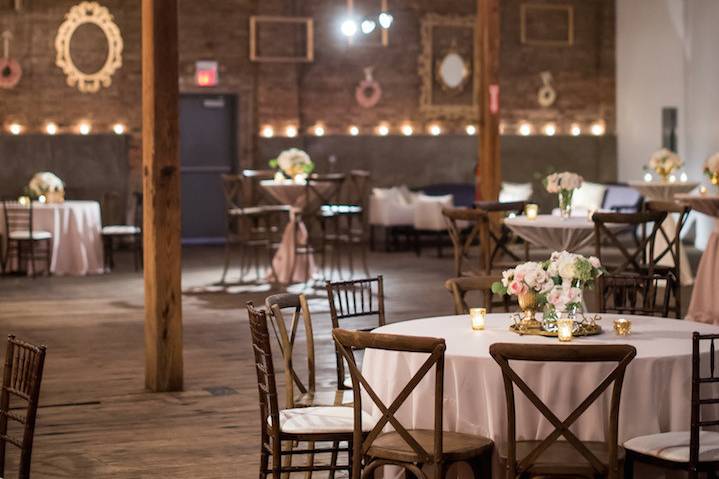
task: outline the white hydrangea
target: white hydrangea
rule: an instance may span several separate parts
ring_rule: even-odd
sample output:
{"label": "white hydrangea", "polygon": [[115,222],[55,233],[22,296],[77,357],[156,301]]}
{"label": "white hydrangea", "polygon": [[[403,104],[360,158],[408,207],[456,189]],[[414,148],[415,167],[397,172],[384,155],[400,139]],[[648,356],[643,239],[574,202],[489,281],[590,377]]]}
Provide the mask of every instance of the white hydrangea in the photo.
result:
{"label": "white hydrangea", "polygon": [[64,193],[64,184],[62,180],[54,174],[49,172],[40,172],[35,174],[28,184],[28,190],[36,196],[44,195],[50,192]]}
{"label": "white hydrangea", "polygon": [[705,165],[705,169],[708,173],[713,174],[719,174],[719,152],[711,156],[707,159]]}
{"label": "white hydrangea", "polygon": [[582,187],[583,179],[579,174],[566,171],[564,172],[551,174],[546,179],[546,188],[549,193],[558,193],[563,190],[572,190]]}
{"label": "white hydrangea", "polygon": [[649,167],[656,171],[663,170],[668,174],[682,167],[684,163],[677,154],[665,148],[662,148],[651,155],[649,162]]}
{"label": "white hydrangea", "polygon": [[277,166],[288,176],[292,178],[296,177],[298,175],[306,173],[313,163],[307,153],[296,148],[283,151],[278,157],[277,160]]}

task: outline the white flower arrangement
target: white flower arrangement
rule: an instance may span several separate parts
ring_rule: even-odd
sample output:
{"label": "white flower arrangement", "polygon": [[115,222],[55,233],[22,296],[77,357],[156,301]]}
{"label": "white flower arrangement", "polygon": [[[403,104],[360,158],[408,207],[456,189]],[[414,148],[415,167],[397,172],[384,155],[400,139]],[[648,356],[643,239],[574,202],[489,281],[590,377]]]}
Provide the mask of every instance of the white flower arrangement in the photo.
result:
{"label": "white flower arrangement", "polygon": [[501,282],[493,284],[492,288],[495,293],[506,294],[517,296],[530,292],[546,295],[554,286],[554,282],[548,273],[545,266],[541,263],[535,262],[526,262],[503,272]]}
{"label": "white flower arrangement", "polygon": [[715,153],[706,160],[704,167],[704,173],[711,181],[714,185],[719,185],[719,153]]}
{"label": "white flower arrangement", "polygon": [[677,170],[683,167],[684,163],[682,159],[675,153],[665,148],[662,148],[651,155],[648,165],[650,169],[654,170],[658,174],[663,177],[665,177]]}
{"label": "white flower arrangement", "polygon": [[64,184],[62,180],[54,174],[49,172],[39,172],[34,175],[30,181],[26,189],[29,196],[33,198],[38,198],[41,196],[46,196],[51,193],[60,194],[60,195],[64,194]]}
{"label": "white flower arrangement", "polygon": [[284,151],[275,159],[270,161],[270,167],[277,168],[286,176],[291,179],[294,179],[301,175],[309,175],[314,169],[314,164],[307,153],[299,149],[293,148]]}
{"label": "white flower arrangement", "polygon": [[552,193],[559,193],[563,191],[572,191],[581,187],[583,183],[583,178],[579,175],[575,173],[565,171],[560,173],[554,173],[546,177],[544,182],[547,192]]}

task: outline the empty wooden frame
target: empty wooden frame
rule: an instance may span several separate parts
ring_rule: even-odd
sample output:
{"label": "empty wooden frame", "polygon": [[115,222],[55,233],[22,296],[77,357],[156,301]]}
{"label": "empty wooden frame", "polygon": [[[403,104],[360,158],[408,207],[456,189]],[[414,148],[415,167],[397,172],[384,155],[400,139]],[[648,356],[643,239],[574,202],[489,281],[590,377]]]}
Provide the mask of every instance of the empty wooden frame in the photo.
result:
{"label": "empty wooden frame", "polygon": [[[283,63],[310,63],[314,61],[314,23],[312,18],[308,17],[278,16],[250,16],[250,60],[254,62]],[[260,31],[262,25],[278,28],[295,26],[301,29],[304,28],[305,46],[305,51],[303,55],[289,55],[283,52],[276,54],[262,52],[262,46]]]}
{"label": "empty wooden frame", "polygon": [[526,45],[545,46],[572,46],[574,42],[574,6],[566,4],[537,4],[523,3],[520,8],[521,24],[521,43]]}

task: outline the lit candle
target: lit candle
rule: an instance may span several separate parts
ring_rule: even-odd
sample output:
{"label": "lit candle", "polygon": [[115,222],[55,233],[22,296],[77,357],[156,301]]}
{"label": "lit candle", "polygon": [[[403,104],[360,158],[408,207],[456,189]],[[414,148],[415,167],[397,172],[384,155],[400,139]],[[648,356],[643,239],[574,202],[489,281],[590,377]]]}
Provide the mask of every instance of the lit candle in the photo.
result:
{"label": "lit candle", "polygon": [[485,330],[486,311],[487,313],[486,308],[470,308],[470,314],[472,329],[476,331]]}
{"label": "lit candle", "polygon": [[525,214],[528,220],[534,220],[537,218],[538,214],[539,206],[538,204],[530,203],[525,206]]}
{"label": "lit candle", "polygon": [[30,201],[30,198],[27,196],[20,196],[18,199],[18,203],[23,206],[25,206],[29,205]]}
{"label": "lit candle", "polygon": [[285,178],[283,174],[284,173],[282,173],[278,171],[275,175],[274,178],[274,182],[277,183],[283,183]]}
{"label": "lit candle", "polygon": [[359,129],[358,127],[353,125],[349,128],[349,132],[351,136],[358,136],[359,134]]}
{"label": "lit candle", "polygon": [[688,176],[686,172],[682,172],[680,176],[680,181],[684,183],[686,183],[688,180]]}
{"label": "lit candle", "polygon": [[574,320],[567,318],[561,318],[557,321],[558,329],[558,337],[559,341],[564,342],[570,342],[573,338]]}
{"label": "lit candle", "polygon": [[673,175],[673,174],[669,176],[669,181],[670,183],[674,183],[678,180],[677,179],[676,175]]}
{"label": "lit candle", "polygon": [[631,321],[623,318],[618,319],[614,320],[614,328],[617,335],[622,336],[626,336],[631,334]]}
{"label": "lit candle", "polygon": [[706,186],[702,185],[699,189],[699,194],[701,195],[705,195],[707,194],[707,190]]}
{"label": "lit candle", "polygon": [[647,172],[644,176],[644,180],[646,183],[650,183],[652,181],[653,177],[651,173]]}
{"label": "lit candle", "polygon": [[38,202],[42,204],[45,204],[47,200],[45,195],[40,195],[38,198]]}

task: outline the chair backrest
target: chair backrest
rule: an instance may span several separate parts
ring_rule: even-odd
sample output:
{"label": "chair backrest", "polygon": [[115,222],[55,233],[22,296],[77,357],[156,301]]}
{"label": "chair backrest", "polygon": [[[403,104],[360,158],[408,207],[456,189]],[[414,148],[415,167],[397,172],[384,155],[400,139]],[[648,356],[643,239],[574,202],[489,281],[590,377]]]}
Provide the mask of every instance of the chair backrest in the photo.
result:
{"label": "chair backrest", "polygon": [[28,232],[30,238],[32,238],[33,224],[33,208],[34,201],[29,201],[24,205],[16,200],[2,199],[6,234],[13,232]]}
{"label": "chair backrest", "polygon": [[[508,417],[507,426],[507,461],[508,477],[518,477],[540,458],[541,454],[561,437],[584,457],[598,475],[618,477],[618,425],[621,391],[626,368],[636,355],[636,349],[630,345],[539,345],[497,343],[490,345],[490,354],[499,365],[503,374]],[[564,420],[560,420],[515,371],[509,361],[580,363],[616,363],[615,368]],[[607,434],[608,464],[604,464],[569,429],[582,415],[611,385],[612,387]],[[517,458],[516,410],[514,385],[529,399],[534,406],[552,425],[555,429],[524,458]],[[562,368],[554,368],[556,372]]]}
{"label": "chair backrest", "polygon": [[[355,329],[363,331],[369,331],[377,327],[385,325],[385,313],[383,277],[380,275],[375,278],[371,278],[339,282],[326,282],[326,289],[328,297],[332,327],[337,328],[342,327],[340,322],[347,322],[351,320],[377,320],[368,326]],[[346,378],[344,361],[338,351],[336,351],[338,389],[347,389],[344,384]]]}
{"label": "chair backrest", "polygon": [[[604,241],[613,246],[619,251],[622,257],[619,263],[608,268],[610,274],[615,274],[631,272],[637,274],[642,274],[647,264],[647,256],[653,256],[655,239],[660,226],[668,214],[661,211],[645,211],[636,213],[594,213],[592,217],[595,227],[595,243],[596,255],[605,266],[609,263],[602,257],[602,246]],[[641,227],[644,233],[633,249],[624,242],[620,241],[617,231],[613,231],[609,224],[616,224],[635,229]],[[649,273],[654,274],[650,268]]]}
{"label": "chair backrest", "polygon": [[[14,446],[20,450],[20,460],[18,470],[20,479],[28,479],[30,475],[32,453],[37,411],[46,351],[45,346],[36,346],[19,340],[11,335],[8,339],[3,375],[2,391],[0,393],[0,477],[5,477],[5,460],[8,445]],[[17,438],[8,434],[8,421],[13,421],[23,425],[23,431],[22,438]],[[20,407],[11,407],[11,398],[24,403],[24,415],[15,411]]]}
{"label": "chair backrest", "polygon": [[637,190],[627,184],[621,183],[609,183],[607,186],[602,205],[602,209],[609,210],[616,212],[630,213],[639,211],[643,200],[641,193]]}
{"label": "chair backrest", "polygon": [[[715,427],[719,425],[719,421],[713,413],[715,405],[719,402],[719,396],[708,397],[702,395],[702,384],[719,384],[719,375],[717,357],[717,349],[715,343],[719,338],[719,334],[713,334],[703,335],[695,331],[693,335],[692,372],[691,417],[689,463],[691,471],[696,471],[699,463],[700,431],[706,427]],[[709,406],[713,411],[709,413],[710,419],[705,420],[702,413],[704,406]],[[701,352],[702,344],[710,343],[708,354]],[[712,390],[708,388],[704,391],[716,391],[715,387],[711,385]]]}
{"label": "chair backrest", "polygon": [[669,317],[670,298],[675,279],[671,276],[659,275],[655,274],[650,276],[630,274],[618,275],[603,275],[599,277],[597,287],[599,295],[599,313],[609,313]]}
{"label": "chair backrest", "polygon": [[306,182],[303,197],[299,203],[301,206],[302,214],[307,217],[317,214],[323,205],[334,203],[342,187],[346,180],[346,175],[338,173],[336,174],[326,174],[322,175],[316,174],[312,174]]}
{"label": "chair backrest", "polygon": [[[248,302],[247,307],[251,336],[252,347],[257,375],[260,409],[261,432],[263,448],[268,442],[268,436],[278,438],[280,434],[279,427],[279,408],[276,382],[266,313],[262,310],[255,308],[252,302]],[[272,419],[268,425],[268,418]]]}
{"label": "chair backrest", "polygon": [[[280,346],[285,365],[286,408],[295,408],[295,388],[302,394],[315,392],[316,386],[315,354],[312,321],[307,299],[303,294],[282,293],[267,297],[265,302],[277,340]],[[300,322],[304,325],[307,350],[307,367],[308,375],[306,382],[302,380],[294,367],[293,354]]]}
{"label": "chair backrest", "polygon": [[222,174],[223,191],[225,200],[225,205],[227,210],[239,208],[242,208],[248,205],[247,200],[249,193],[247,190],[249,182],[243,175],[231,174]]}
{"label": "chair backrest", "polygon": [[499,304],[503,305],[506,312],[509,312],[509,296],[503,295],[499,303],[493,301],[492,284],[502,280],[501,276],[467,276],[448,279],[445,283],[445,288],[452,294],[454,307],[454,311],[456,315],[469,314],[469,306],[466,301],[466,294],[474,291],[481,292],[484,300],[483,305],[490,312],[492,312],[493,307]]}
{"label": "chair backrest", "polygon": [[[442,455],[444,354],[446,347],[444,339],[383,334],[334,329],[333,334],[337,349],[348,364],[353,387],[354,428],[353,441],[353,470],[359,472],[361,468],[361,459],[368,451],[374,442],[387,426],[391,426],[414,452],[419,463],[435,463],[440,461]],[[388,405],[381,399],[363,375],[355,360],[354,351],[358,349],[370,349],[427,354],[427,358],[397,396]],[[432,450],[427,450],[419,444],[395,416],[400,407],[405,403],[417,386],[434,366],[435,373],[434,421]],[[373,404],[382,414],[371,430],[364,436],[362,424],[363,398],[364,393],[370,398]]]}
{"label": "chair backrest", "polygon": [[517,215],[522,215],[528,201],[513,201],[509,202],[491,201],[475,201],[475,207],[486,212],[493,212],[509,214],[513,213]]}
{"label": "chair backrest", "polygon": [[453,247],[454,263],[454,272],[457,277],[464,275],[464,261],[473,245],[478,241],[480,249],[478,271],[489,275],[491,268],[489,259],[490,255],[489,240],[490,236],[489,229],[489,217],[485,211],[472,208],[443,208],[442,212]]}
{"label": "chair backrest", "polygon": [[646,211],[665,212],[669,215],[677,214],[676,228],[674,232],[670,232],[664,221],[661,223],[656,235],[663,239],[663,249],[659,250],[655,250],[653,256],[647,259],[656,267],[659,262],[667,257],[671,259],[673,265],[672,270],[676,278],[680,279],[681,249],[681,234],[683,229],[686,224],[691,208],[674,202],[658,201],[648,201],[644,205]]}
{"label": "chair backrest", "polygon": [[[528,202],[524,201],[503,202],[495,201],[480,201],[475,203],[475,207],[483,211],[487,212],[490,220],[487,225],[488,231],[488,237],[490,241],[488,255],[489,272],[495,269],[495,262],[503,257],[509,257],[512,262],[517,263],[522,260],[507,247],[514,237],[512,231],[503,224],[504,218],[508,216],[517,216],[522,215]],[[525,259],[529,260],[529,243],[525,243]]]}
{"label": "chair backrest", "polygon": [[273,170],[260,170],[246,169],[241,171],[241,175],[245,182],[244,189],[245,198],[243,204],[250,207],[272,203],[271,199],[267,197],[265,190],[261,188],[259,182],[267,180],[273,180],[277,171]]}

